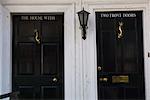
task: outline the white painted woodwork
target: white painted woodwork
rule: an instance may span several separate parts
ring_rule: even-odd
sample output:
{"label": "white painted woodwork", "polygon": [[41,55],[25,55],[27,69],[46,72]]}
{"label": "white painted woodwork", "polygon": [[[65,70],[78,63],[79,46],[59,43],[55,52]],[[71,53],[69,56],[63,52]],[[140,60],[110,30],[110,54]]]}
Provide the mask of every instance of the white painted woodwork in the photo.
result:
{"label": "white painted woodwork", "polygon": [[[1,0],[2,4],[50,4],[57,3],[55,4],[62,3],[62,4],[65,3],[71,3],[75,2],[73,3],[77,2],[81,2],[81,0]],[[100,2],[98,3],[105,4],[118,4],[116,3],[120,4],[124,4],[135,3],[148,3],[149,0],[82,0],[83,3],[89,2],[93,3],[97,2],[96,3]]]}
{"label": "white painted woodwork", "polygon": [[[145,78],[146,96],[146,100],[150,100],[150,84],[149,86],[150,80],[150,71],[149,64],[150,60],[147,55],[147,53],[150,49],[150,41],[149,43],[150,36],[149,32],[150,32],[149,24],[148,17],[149,19],[149,14],[148,5],[146,4],[121,4],[123,5],[118,4],[106,5],[101,5],[101,8],[99,4],[93,4],[90,3],[86,5],[88,7],[91,14],[89,24],[89,28],[88,35],[87,37],[89,38],[86,42],[84,46],[85,46],[84,52],[86,52],[85,57],[87,59],[85,64],[86,68],[86,72],[84,76],[86,76],[84,80],[86,81],[84,85],[85,87],[86,85],[86,90],[84,90],[86,95],[84,96],[87,97],[85,100],[88,100],[88,96],[91,97],[95,97],[96,99],[92,99],[95,100],[97,100],[97,97],[98,96],[94,93],[97,93],[97,84],[94,83],[97,83],[97,63],[96,46],[96,31],[95,24],[96,26],[95,19],[95,11],[135,11],[142,10],[143,12],[143,30],[144,50],[144,60]],[[91,81],[88,81],[89,80]]]}
{"label": "white painted woodwork", "polygon": [[[1,40],[0,47],[1,51],[0,49],[1,53],[0,55],[1,59],[0,70],[1,74],[0,72],[1,76],[0,74],[1,78],[0,82],[1,88],[0,93],[2,94],[6,94],[11,92],[12,82],[12,78],[11,74],[12,76],[11,69],[11,34],[10,30],[11,32],[10,25],[11,25],[10,20],[10,14],[8,10],[6,8],[2,7],[1,8],[1,18],[0,16],[1,20],[0,18],[2,24],[1,24],[0,28],[1,26],[1,35],[0,33]],[[6,100],[9,98],[4,99]]]}
{"label": "white painted woodwork", "polygon": [[82,0],[83,5],[87,11],[91,13],[89,17],[88,27],[87,34],[87,39],[83,40],[81,37],[81,31],[79,28],[79,22],[78,17],[76,13],[82,9],[81,0],[24,0],[0,0],[1,5],[0,8],[0,94],[6,93],[11,91],[11,67],[12,69],[11,60],[11,26],[12,28],[10,13],[41,13],[60,12],[64,12],[64,31],[65,37],[64,35],[65,51],[65,100],[97,100],[97,66],[96,43],[96,34],[95,15],[95,11],[118,11],[143,10],[143,18],[144,52],[144,62],[145,74],[146,100],[150,100],[150,58],[147,57],[147,53],[150,52],[150,20],[149,22],[150,16],[150,0]]}
{"label": "white painted woodwork", "polygon": [[60,12],[64,12],[64,45],[65,63],[64,67],[65,73],[65,100],[75,100],[75,40],[74,35],[75,37],[74,31],[75,33],[74,24],[75,26],[74,20],[75,22],[73,15],[74,17],[74,4],[71,4],[67,5],[51,5],[53,6],[45,5],[42,6],[38,5],[31,5],[33,6],[27,5],[22,6],[18,5],[11,5],[3,7],[3,9],[8,9],[9,13],[9,14],[4,12],[3,11],[4,16],[2,16],[3,23],[2,25],[3,31],[2,29],[3,34],[1,34],[2,38],[2,71],[4,71],[5,72],[1,74],[2,76],[2,84],[1,83],[2,87],[2,94],[6,93],[4,92],[9,93],[11,90],[11,75],[12,77],[11,70],[12,67],[11,62],[11,51],[10,47],[11,45],[11,41],[12,41],[10,37],[12,33],[10,29],[11,29],[12,26],[10,25],[12,21],[13,20],[10,20],[10,13],[32,13],[30,12],[36,13],[34,12],[39,13],[44,12],[42,13]]}
{"label": "white painted woodwork", "polygon": [[[2,36],[1,38],[2,34],[2,6],[0,4],[0,25],[1,23],[0,28],[0,73],[3,73],[2,72]],[[2,75],[0,74],[0,94],[2,94]]]}

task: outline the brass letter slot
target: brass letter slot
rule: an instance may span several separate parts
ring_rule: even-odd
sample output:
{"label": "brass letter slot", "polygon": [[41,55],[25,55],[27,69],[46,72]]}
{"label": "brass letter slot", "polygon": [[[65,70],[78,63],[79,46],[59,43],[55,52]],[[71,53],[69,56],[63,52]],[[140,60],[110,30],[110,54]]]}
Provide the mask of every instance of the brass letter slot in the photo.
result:
{"label": "brass letter slot", "polygon": [[118,76],[112,76],[112,83],[129,83],[129,77],[126,75],[122,75]]}

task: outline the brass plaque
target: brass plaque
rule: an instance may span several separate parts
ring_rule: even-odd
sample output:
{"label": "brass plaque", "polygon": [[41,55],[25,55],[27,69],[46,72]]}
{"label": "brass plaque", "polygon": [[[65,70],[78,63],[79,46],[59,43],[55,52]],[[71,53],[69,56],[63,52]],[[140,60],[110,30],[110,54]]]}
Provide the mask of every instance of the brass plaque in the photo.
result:
{"label": "brass plaque", "polygon": [[126,75],[121,75],[117,76],[112,76],[112,83],[129,83],[129,77]]}

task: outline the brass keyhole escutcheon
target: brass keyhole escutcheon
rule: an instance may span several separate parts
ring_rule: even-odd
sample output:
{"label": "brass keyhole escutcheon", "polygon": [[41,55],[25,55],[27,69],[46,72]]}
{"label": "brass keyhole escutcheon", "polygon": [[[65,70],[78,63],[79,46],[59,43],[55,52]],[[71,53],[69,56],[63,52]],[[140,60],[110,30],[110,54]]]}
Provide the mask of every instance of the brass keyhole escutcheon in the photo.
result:
{"label": "brass keyhole escutcheon", "polygon": [[102,70],[102,67],[100,66],[98,66],[97,70],[100,71]]}

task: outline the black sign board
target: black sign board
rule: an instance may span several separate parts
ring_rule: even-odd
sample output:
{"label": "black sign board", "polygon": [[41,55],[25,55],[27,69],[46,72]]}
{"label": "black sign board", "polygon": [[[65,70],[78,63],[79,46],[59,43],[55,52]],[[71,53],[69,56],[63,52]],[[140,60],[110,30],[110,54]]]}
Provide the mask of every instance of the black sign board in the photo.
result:
{"label": "black sign board", "polygon": [[56,16],[50,15],[24,15],[20,16],[20,19],[26,21],[55,21],[56,20]]}

